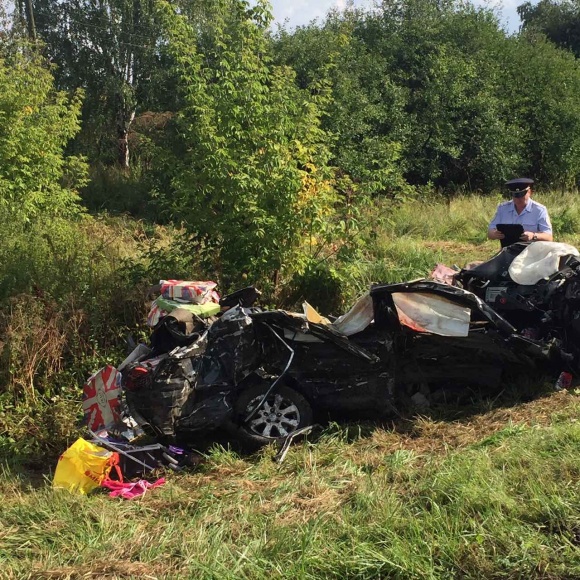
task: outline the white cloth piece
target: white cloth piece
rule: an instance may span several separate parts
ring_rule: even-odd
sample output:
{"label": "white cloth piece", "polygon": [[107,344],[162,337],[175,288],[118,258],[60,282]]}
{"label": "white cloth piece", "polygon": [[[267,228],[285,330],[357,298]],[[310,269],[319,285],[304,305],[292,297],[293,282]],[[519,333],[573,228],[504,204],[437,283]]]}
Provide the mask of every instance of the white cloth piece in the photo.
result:
{"label": "white cloth piece", "polygon": [[355,303],[348,312],[340,316],[332,323],[325,317],[321,315],[307,302],[303,303],[304,316],[308,322],[326,325],[331,327],[338,332],[346,336],[350,336],[362,331],[373,321],[374,315],[373,303],[369,292],[365,292]]}
{"label": "white cloth piece", "polygon": [[470,308],[459,305],[447,299],[428,293],[393,293],[392,297],[396,307],[399,319],[402,324],[419,332],[427,332],[443,336],[449,336],[464,337],[468,335],[471,312]]}
{"label": "white cloth piece", "polygon": [[339,332],[346,336],[350,336],[362,331],[370,325],[373,320],[374,316],[373,302],[369,292],[361,296],[348,312],[340,316],[332,323],[332,327]]}
{"label": "white cloth piece", "polygon": [[533,285],[542,279],[550,276],[558,271],[560,259],[563,256],[569,255],[580,256],[580,254],[576,248],[568,244],[555,242],[539,241],[531,244],[515,258],[509,268],[509,274],[512,280],[518,284],[525,285]]}
{"label": "white cloth piece", "polygon": [[133,350],[129,355],[117,368],[120,373],[124,368],[134,361],[141,360],[147,357],[153,350],[143,343],[139,343]]}

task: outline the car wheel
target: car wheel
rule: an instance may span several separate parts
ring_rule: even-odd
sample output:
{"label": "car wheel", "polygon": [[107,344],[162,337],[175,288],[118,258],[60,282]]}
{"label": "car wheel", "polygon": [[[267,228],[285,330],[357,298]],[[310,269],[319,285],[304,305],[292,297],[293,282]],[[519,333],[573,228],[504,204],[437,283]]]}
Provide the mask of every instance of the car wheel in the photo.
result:
{"label": "car wheel", "polygon": [[244,420],[259,403],[269,387],[269,384],[258,384],[250,387],[242,392],[235,403],[235,412],[238,435],[243,443],[258,446],[282,440],[295,431],[312,424],[313,415],[311,406],[305,398],[295,390],[285,385],[277,386],[253,417],[247,423],[243,423]]}

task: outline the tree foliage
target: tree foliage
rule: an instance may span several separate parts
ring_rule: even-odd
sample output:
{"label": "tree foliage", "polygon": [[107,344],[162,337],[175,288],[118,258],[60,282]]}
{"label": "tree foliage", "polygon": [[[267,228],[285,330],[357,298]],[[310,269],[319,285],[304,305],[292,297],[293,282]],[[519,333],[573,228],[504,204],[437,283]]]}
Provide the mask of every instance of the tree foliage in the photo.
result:
{"label": "tree foliage", "polygon": [[171,188],[165,197],[165,204],[176,219],[181,220],[197,242],[207,265],[220,273],[225,284],[245,273],[252,281],[269,279],[290,266],[295,270],[303,268],[308,254],[316,251],[332,224],[338,199],[333,187],[327,144],[331,136],[320,127],[321,108],[326,104],[328,93],[323,79],[312,85],[309,91],[298,88],[291,68],[272,66],[266,30],[271,17],[265,3],[259,2],[253,8],[244,0],[215,0],[198,3],[204,10],[204,27],[200,32],[193,21],[165,4],[171,46],[178,64],[184,105],[178,115],[174,148],[179,154],[171,159],[172,173]]}
{"label": "tree foliage", "polygon": [[83,114],[83,141],[85,149],[106,162],[117,161],[120,167],[129,167],[129,132],[138,109],[142,112],[151,106],[164,106],[171,100],[170,81],[167,77],[167,64],[159,25],[155,18],[155,0],[107,0],[96,2],[92,0],[35,0],[35,20],[39,37],[45,42],[48,56],[58,64],[55,74],[58,87],[67,90],[83,88],[86,93]]}
{"label": "tree foliage", "polygon": [[78,157],[65,155],[65,146],[79,131],[79,118],[82,94],[77,93],[70,98],[66,93],[55,90],[51,70],[43,59],[25,45],[14,43],[0,51],[0,200],[3,216],[9,215],[30,221],[39,215],[70,215],[78,210],[76,188],[83,185],[86,173],[84,161]]}
{"label": "tree foliage", "polygon": [[361,37],[363,25],[359,12],[342,14],[332,13],[324,26],[299,27],[293,34],[281,29],[276,36],[274,45],[277,62],[291,67],[296,71],[299,87],[306,89],[321,76],[327,77],[331,83],[332,99],[328,101],[327,115],[323,119],[323,127],[337,138],[332,142],[333,162],[349,179],[351,189],[366,194],[388,193],[392,194],[406,190],[403,175],[406,163],[402,156],[402,142],[405,132],[405,121],[403,113],[404,93],[393,80],[388,54],[384,54]]}
{"label": "tree foliage", "polygon": [[[268,35],[263,4],[239,6],[186,1],[173,5],[191,27],[189,40],[201,58],[204,77],[224,80],[223,63],[234,54],[242,54],[236,44],[247,33],[248,19],[262,31],[258,54],[265,68],[287,67],[285,92],[299,101],[291,106],[297,108],[305,97],[317,106],[321,141],[330,156],[323,164],[337,168],[337,189],[351,200],[368,195],[396,196],[415,187],[434,186],[449,192],[468,189],[491,190],[506,177],[522,172],[553,182],[570,183],[577,172],[575,134],[577,68],[574,60],[549,47],[538,33],[565,50],[577,50],[578,6],[571,0],[545,0],[520,6],[524,32],[508,36],[493,11],[456,0],[381,0],[370,13],[351,8],[331,12],[324,21]],[[166,119],[183,110],[183,92],[175,90],[181,71],[174,61],[172,24],[158,16],[156,0],[39,0],[34,3],[38,34],[46,43],[48,53],[56,64],[57,87],[67,90],[82,87],[86,92],[81,137],[76,146],[91,156],[92,164],[112,162],[118,145],[120,166],[127,166],[129,140],[143,145],[136,165],[158,173],[161,166],[145,129],[152,119]],[[516,79],[527,84],[535,98],[527,98],[514,88]],[[175,139],[167,124],[153,138],[157,141]],[[235,82],[259,70],[238,66]],[[159,183],[169,183],[173,174],[168,170]],[[570,125],[563,140],[557,137],[558,131]],[[136,116],[146,121],[137,125],[132,120]],[[221,13],[230,10],[228,24]],[[297,91],[290,87],[292,74]]]}
{"label": "tree foliage", "polygon": [[517,8],[522,22],[522,30],[527,31],[534,31],[543,33],[552,42],[557,46],[573,52],[576,57],[580,57],[580,6],[577,1],[567,0],[542,0],[536,3],[525,2]]}
{"label": "tree foliage", "polygon": [[[376,193],[391,193],[404,185],[419,186],[430,184],[450,192],[463,189],[488,191],[515,174],[526,173],[553,183],[570,184],[578,174],[576,124],[580,97],[576,88],[579,77],[575,59],[542,40],[536,32],[507,36],[493,11],[450,0],[406,0],[402,2],[383,0],[371,14],[354,10],[331,14],[321,26],[314,24],[298,28],[295,32],[279,31],[274,40],[278,62],[292,65],[302,86],[330,66],[333,92],[332,110],[323,123],[339,137],[332,146],[335,164],[348,172],[361,187]],[[566,20],[555,18],[563,27]]]}
{"label": "tree foliage", "polygon": [[521,157],[520,170],[530,174],[543,183],[567,187],[574,186],[580,173],[580,68],[578,62],[571,53],[557,48],[542,37],[530,31],[513,40],[506,61],[506,71],[513,83],[514,89],[509,101],[513,117],[517,122],[518,136],[524,147]]}
{"label": "tree foliage", "polygon": [[490,188],[518,166],[520,150],[505,88],[504,57],[508,41],[494,14],[489,11],[446,1],[428,0],[407,0],[403,2],[382,2],[373,15],[353,10],[331,15],[322,27],[311,25],[290,33],[282,30],[275,39],[278,59],[294,67],[302,84],[313,78],[325,67],[331,64],[334,102],[325,123],[339,136],[334,150],[337,165],[346,170],[367,189],[375,193],[389,193],[410,185],[432,184],[449,189],[460,188]]}

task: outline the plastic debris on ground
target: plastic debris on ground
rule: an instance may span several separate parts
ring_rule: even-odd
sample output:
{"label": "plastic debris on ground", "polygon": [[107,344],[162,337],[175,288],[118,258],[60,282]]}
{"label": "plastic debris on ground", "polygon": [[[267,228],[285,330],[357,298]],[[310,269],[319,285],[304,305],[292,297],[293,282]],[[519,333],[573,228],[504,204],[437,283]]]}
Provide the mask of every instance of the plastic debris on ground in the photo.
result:
{"label": "plastic debris on ground", "polygon": [[109,497],[120,497],[124,499],[132,500],[145,494],[148,489],[152,489],[165,483],[165,478],[158,478],[155,482],[151,483],[145,480],[139,480],[135,482],[123,482],[107,479],[102,482],[102,486],[110,490]]}
{"label": "plastic debris on ground", "polygon": [[86,494],[98,488],[108,476],[114,466],[118,464],[118,454],[79,437],[59,458],[53,480],[53,487],[66,489],[72,493]]}

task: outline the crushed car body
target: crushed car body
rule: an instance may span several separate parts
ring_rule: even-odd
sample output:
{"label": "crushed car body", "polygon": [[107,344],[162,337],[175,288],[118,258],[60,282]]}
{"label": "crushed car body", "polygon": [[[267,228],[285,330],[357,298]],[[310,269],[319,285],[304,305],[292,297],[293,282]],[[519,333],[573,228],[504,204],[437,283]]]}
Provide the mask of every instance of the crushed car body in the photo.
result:
{"label": "crushed car body", "polygon": [[[404,283],[373,285],[346,314],[332,321],[320,315],[305,302],[304,313],[260,309],[254,306],[260,292],[251,286],[219,300],[211,283],[165,281],[172,294],[154,302],[154,328],[149,346],[141,345],[118,367],[119,379],[127,411],[140,427],[159,438],[171,441],[195,439],[199,434],[218,429],[227,431],[246,443],[258,445],[284,439],[312,424],[318,418],[336,414],[351,417],[378,417],[396,413],[403,399],[447,384],[493,386],[501,383],[504,372],[527,373],[549,368],[576,372],[580,358],[580,263],[576,249],[562,244],[540,242],[505,247],[488,262],[458,272],[440,266],[431,277]],[[183,304],[183,292],[199,300]],[[174,309],[159,312],[161,306]],[[182,286],[194,285],[186,291]]]}

